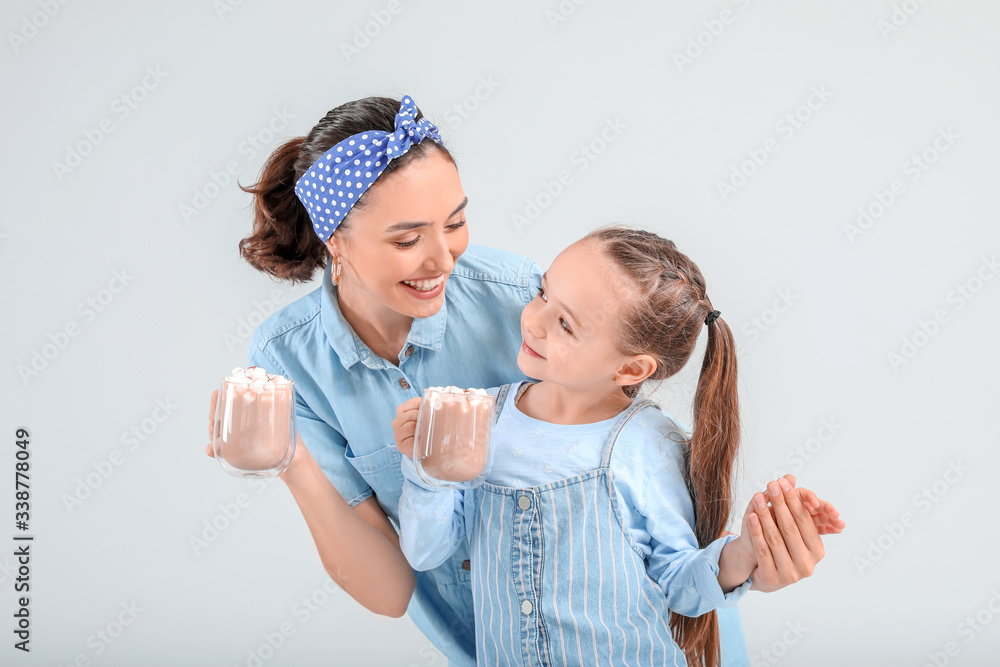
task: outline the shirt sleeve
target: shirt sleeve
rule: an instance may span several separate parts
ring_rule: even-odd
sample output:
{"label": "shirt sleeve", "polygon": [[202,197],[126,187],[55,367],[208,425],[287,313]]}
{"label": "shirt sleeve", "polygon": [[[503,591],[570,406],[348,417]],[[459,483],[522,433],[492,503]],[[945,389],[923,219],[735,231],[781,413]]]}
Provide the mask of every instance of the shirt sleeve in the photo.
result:
{"label": "shirt sleeve", "polygon": [[[683,457],[680,443],[666,436],[650,437],[625,438],[630,429],[626,428],[621,434],[613,457],[612,466],[619,495],[624,504],[623,515],[633,540],[645,556],[647,573],[659,586],[666,596],[669,610],[685,616],[696,617],[715,609],[734,606],[750,588],[751,578],[729,593],[723,593],[718,581],[720,555],[723,547],[738,536],[726,534],[700,550],[693,530],[694,510],[683,472]],[[634,420],[639,421],[643,415],[637,415]]]}
{"label": "shirt sleeve", "polygon": [[[353,507],[373,495],[373,491],[366,481],[350,463],[346,457],[347,441],[338,430],[315,414],[296,389],[295,400],[296,428],[299,436],[320,468],[342,497]],[[270,372],[280,374],[285,377],[290,377],[281,365],[262,349],[255,339],[250,346],[248,357],[249,365],[259,366]]]}
{"label": "shirt sleeve", "polygon": [[408,456],[402,456],[400,464],[404,479],[399,505],[400,535],[400,547],[412,567],[418,571],[426,571],[437,567],[450,558],[466,535],[465,510],[466,494],[474,494],[475,490],[444,489],[428,485],[420,479],[413,462]]}

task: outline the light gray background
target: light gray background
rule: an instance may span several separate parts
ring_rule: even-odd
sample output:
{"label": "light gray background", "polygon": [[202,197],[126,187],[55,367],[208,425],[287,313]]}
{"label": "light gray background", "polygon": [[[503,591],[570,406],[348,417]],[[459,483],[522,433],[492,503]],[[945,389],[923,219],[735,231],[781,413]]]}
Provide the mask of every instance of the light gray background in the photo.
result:
{"label": "light gray background", "polygon": [[[279,286],[241,261],[236,245],[249,229],[248,197],[232,182],[213,190],[212,175],[234,161],[240,183],[252,183],[270,148],[307,132],[329,109],[359,96],[410,94],[439,125],[461,168],[473,242],[528,254],[542,266],[596,224],[624,220],[672,237],[703,268],[713,300],[738,337],[745,433],[737,511],[760,482],[787,471],[837,505],[848,524],[843,535],[826,538],[827,555],[812,578],[774,595],[750,593],[740,605],[753,665],[923,665],[936,653],[938,664],[993,665],[1000,650],[1000,577],[993,566],[1000,543],[995,527],[997,362],[995,350],[1000,284],[991,265],[1000,250],[996,188],[1000,5],[986,0],[795,2],[783,0],[695,3],[531,2],[235,2],[220,14],[221,3],[53,2],[49,19],[38,1],[16,0],[2,6],[4,216],[0,224],[3,348],[2,513],[3,664],[69,664],[81,654],[95,665],[242,665],[283,622],[295,631],[264,665],[444,665],[410,620],[376,618],[341,592],[323,592],[325,575],[305,524],[282,482],[257,488],[227,475],[205,454],[208,397],[220,377],[245,360],[248,337],[239,325],[316,288]],[[14,431],[31,430],[33,651],[27,656],[12,648]],[[779,148],[725,201],[717,186],[771,138]],[[845,229],[898,178],[905,188],[883,215],[851,239]],[[189,542],[243,493],[250,502],[208,546],[196,552]],[[122,463],[70,512],[64,500],[117,449]],[[657,394],[686,419],[695,376],[690,370]],[[114,127],[68,174],[54,168],[105,120]],[[578,151],[617,119],[620,132],[583,171]],[[124,602],[143,610],[110,646],[93,638],[117,620]],[[916,181],[907,168],[949,128],[953,139]],[[529,225],[515,228],[529,198],[548,205]],[[549,201],[544,187],[564,169],[573,181]],[[183,218],[197,191],[211,195],[203,212]],[[295,604],[312,595],[325,602],[306,619]],[[351,55],[343,51],[367,25],[371,42]],[[891,363],[906,338],[919,346],[905,363]],[[706,45],[692,62],[677,65],[690,40]],[[37,374],[21,378],[36,353],[50,356]],[[791,136],[779,122],[797,111],[804,120]],[[131,428],[148,431],[133,450],[122,438]],[[118,293],[107,291],[117,270],[129,277]],[[87,312],[87,299],[104,300],[101,312]],[[956,298],[957,285],[967,285],[972,300]],[[123,94],[136,106],[121,114]]]}

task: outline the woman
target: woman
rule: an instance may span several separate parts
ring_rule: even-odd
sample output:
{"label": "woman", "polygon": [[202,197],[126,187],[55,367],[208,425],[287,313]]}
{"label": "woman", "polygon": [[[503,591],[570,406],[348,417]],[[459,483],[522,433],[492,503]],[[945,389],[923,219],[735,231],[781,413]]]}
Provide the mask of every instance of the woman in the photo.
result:
{"label": "woman", "polygon": [[[299,438],[294,461],[281,476],[299,505],[327,572],[345,591],[371,611],[398,618],[407,610],[416,625],[454,664],[476,664],[468,547],[463,545],[442,566],[415,574],[399,549],[397,508],[403,482],[391,423],[397,406],[433,385],[489,387],[524,379],[515,361],[521,342],[518,317],[540,284],[541,271],[531,260],[506,252],[468,245],[467,201],[452,157],[440,142],[436,128],[420,116],[412,101],[375,97],[350,102],[330,111],[307,135],[280,146],[268,159],[258,184],[244,190],[255,196],[254,232],[240,243],[241,255],[256,268],[281,279],[304,283],[325,266],[323,283],[317,290],[282,309],[258,327],[250,344],[249,362],[294,380]],[[802,510],[795,489],[775,498],[775,516],[763,511],[760,518],[767,541],[755,541],[760,566],[754,574],[755,588],[774,590],[809,575],[824,552],[811,522],[798,530],[792,513]],[[720,614],[724,664],[748,664],[736,609]]]}

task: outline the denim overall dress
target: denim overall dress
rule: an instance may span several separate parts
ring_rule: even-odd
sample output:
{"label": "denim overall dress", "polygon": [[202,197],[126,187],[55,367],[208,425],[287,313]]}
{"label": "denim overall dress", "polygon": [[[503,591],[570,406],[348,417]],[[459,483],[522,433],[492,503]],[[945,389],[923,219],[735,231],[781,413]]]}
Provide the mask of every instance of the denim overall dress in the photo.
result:
{"label": "denim overall dress", "polygon": [[[687,666],[684,654],[671,637],[666,597],[646,572],[643,558],[631,543],[623,522],[609,466],[617,438],[627,423],[644,408],[658,409],[652,401],[640,399],[622,413],[603,448],[600,467],[572,477],[524,489],[499,486],[484,482],[477,490],[474,520],[469,532],[478,666],[515,665],[526,667],[548,665]],[[499,417],[511,385],[505,385],[498,391],[495,415]]]}

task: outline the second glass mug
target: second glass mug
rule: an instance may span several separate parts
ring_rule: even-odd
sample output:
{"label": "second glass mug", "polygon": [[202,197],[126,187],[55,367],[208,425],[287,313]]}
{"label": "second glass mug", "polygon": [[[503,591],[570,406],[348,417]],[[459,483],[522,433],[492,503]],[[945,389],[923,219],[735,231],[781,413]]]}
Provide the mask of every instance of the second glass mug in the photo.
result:
{"label": "second glass mug", "polygon": [[419,410],[414,438],[413,461],[419,477],[428,484],[442,488],[469,489],[479,485],[485,478],[492,464],[493,454],[490,438],[490,429],[493,419],[494,397],[487,394],[463,392],[454,388],[432,388],[425,389]]}
{"label": "second glass mug", "polygon": [[227,473],[240,477],[273,477],[285,471],[294,457],[296,442],[295,404],[293,382],[289,381],[267,387],[255,387],[225,378],[221,383],[215,415],[213,446],[216,459]]}

